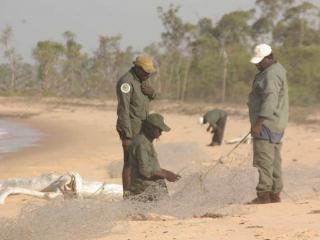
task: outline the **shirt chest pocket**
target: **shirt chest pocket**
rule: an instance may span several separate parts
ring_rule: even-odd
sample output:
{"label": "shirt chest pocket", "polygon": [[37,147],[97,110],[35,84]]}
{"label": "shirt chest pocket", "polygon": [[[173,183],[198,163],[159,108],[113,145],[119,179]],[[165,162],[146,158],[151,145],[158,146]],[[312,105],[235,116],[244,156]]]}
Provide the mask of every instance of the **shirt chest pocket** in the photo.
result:
{"label": "shirt chest pocket", "polygon": [[257,78],[253,85],[253,90],[255,94],[259,96],[260,95],[262,94],[265,88],[265,79],[264,77],[260,77],[258,80]]}
{"label": "shirt chest pocket", "polygon": [[141,90],[141,86],[140,85],[136,85],[133,87],[134,89],[132,96],[131,103],[135,106],[137,106],[141,108],[144,108],[145,105],[147,100],[147,96],[144,95]]}

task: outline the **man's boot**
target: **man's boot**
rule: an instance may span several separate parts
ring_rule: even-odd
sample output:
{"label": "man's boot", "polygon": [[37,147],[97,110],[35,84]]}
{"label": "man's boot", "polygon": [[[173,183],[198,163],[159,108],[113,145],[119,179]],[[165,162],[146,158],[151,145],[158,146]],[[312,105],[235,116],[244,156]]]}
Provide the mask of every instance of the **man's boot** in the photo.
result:
{"label": "man's boot", "polygon": [[272,193],[271,191],[270,195],[270,199],[271,203],[277,203],[281,202],[280,193],[281,192],[276,193]]}
{"label": "man's boot", "polygon": [[217,146],[222,145],[220,143],[216,142],[212,142],[206,146]]}
{"label": "man's boot", "polygon": [[254,199],[250,202],[247,204],[266,204],[271,203],[270,194],[270,192],[257,192],[257,198]]}

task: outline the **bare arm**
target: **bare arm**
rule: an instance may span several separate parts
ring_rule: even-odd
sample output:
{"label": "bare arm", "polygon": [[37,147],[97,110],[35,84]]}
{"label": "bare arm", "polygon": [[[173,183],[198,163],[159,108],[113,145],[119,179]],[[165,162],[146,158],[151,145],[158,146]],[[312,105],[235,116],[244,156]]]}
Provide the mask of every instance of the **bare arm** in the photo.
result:
{"label": "bare arm", "polygon": [[174,182],[178,181],[181,177],[181,176],[170,171],[165,169],[161,169],[160,171],[154,173],[153,175],[160,178],[168,180],[170,182]]}

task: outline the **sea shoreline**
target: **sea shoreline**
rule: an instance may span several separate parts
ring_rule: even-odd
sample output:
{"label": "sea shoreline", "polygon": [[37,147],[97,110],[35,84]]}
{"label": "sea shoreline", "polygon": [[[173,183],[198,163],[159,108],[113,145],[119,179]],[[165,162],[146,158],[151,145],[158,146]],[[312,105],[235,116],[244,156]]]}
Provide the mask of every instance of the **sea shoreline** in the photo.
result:
{"label": "sea shoreline", "polygon": [[0,146],[1,144],[0,153],[0,158],[1,160],[4,156],[20,152],[21,151],[26,148],[35,147],[40,143],[42,138],[45,135],[38,129],[28,124],[24,121],[18,119],[4,118],[0,118],[0,124],[1,128],[0,129],[1,134],[0,137]]}
{"label": "sea shoreline", "polygon": [[[0,99],[0,115],[17,116],[17,121],[22,121],[46,134],[37,148],[28,148],[5,157],[0,165],[0,179],[15,178],[28,178],[52,172],[63,173],[70,171],[78,172],[85,180],[100,181],[108,183],[121,183],[122,151],[121,144],[115,128],[116,116],[115,104],[111,105],[82,105],[48,104],[45,100],[32,103],[10,99]],[[141,221],[127,220],[117,221],[117,225],[126,229],[120,233],[115,231],[98,239],[102,240],[131,239],[140,239],[147,235],[149,239],[199,239],[208,240],[213,238],[245,240],[256,239],[257,234],[262,238],[287,240],[318,239],[320,235],[319,225],[320,217],[318,213],[320,200],[316,193],[311,197],[303,192],[288,192],[295,199],[293,200],[283,193],[283,203],[259,205],[230,205],[240,211],[235,214],[227,214],[219,218],[201,218],[196,216],[188,218],[167,220],[145,220]],[[154,143],[159,155],[159,160],[162,167],[175,171],[180,171],[182,165],[192,169],[196,167],[208,168],[222,155],[229,151],[235,146],[226,144],[216,148],[206,147],[211,138],[210,134],[197,124],[198,109],[190,108],[187,115],[180,112],[168,110],[168,106],[180,109],[179,105],[163,104],[156,109],[165,116],[166,123],[171,127],[172,131],[165,133]],[[303,190],[310,191],[309,184],[316,183],[320,160],[319,136],[320,132],[320,125],[312,125],[296,124],[291,122],[288,127],[284,139],[282,153],[284,170],[292,169],[291,175],[286,175],[285,182],[286,192],[289,178]],[[46,205],[47,201],[27,196],[10,196],[4,205],[0,205],[0,219],[17,219],[23,208],[32,204]],[[231,139],[243,134],[244,129],[249,129],[248,119],[240,115],[232,114],[228,120],[225,136],[226,139]],[[230,158],[235,158],[228,167],[236,167],[243,158],[248,156],[251,145],[244,144],[238,147]],[[244,193],[254,193],[254,188],[246,188]],[[237,188],[227,194],[239,194]],[[216,213],[214,208],[208,213]],[[215,194],[224,194],[217,190]],[[187,155],[178,154],[185,151]],[[183,171],[182,180],[186,177]]]}

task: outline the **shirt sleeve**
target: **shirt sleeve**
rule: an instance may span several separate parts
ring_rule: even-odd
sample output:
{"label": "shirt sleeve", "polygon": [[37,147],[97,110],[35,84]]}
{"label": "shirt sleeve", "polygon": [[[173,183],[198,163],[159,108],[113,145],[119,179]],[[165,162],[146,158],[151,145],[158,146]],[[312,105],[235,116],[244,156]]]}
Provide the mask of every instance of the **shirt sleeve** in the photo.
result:
{"label": "shirt sleeve", "polygon": [[136,150],[136,157],[138,162],[140,174],[146,178],[151,178],[154,174],[154,169],[151,157],[150,158],[150,154],[148,151],[147,147],[141,144],[141,145],[138,146]]}
{"label": "shirt sleeve", "polygon": [[[155,89],[153,95],[148,97],[150,101],[151,101],[159,97],[159,95],[160,94],[156,93]],[[145,80],[149,82],[147,83],[151,85],[149,86],[152,86],[149,80]]]}
{"label": "shirt sleeve", "polygon": [[[118,86],[117,87],[118,107],[117,112],[119,124],[118,125],[118,131],[119,131],[127,138],[132,138],[132,132],[130,118],[130,102],[132,90],[132,88],[131,84],[127,83],[123,83]],[[126,84],[127,89],[123,91],[123,84]],[[128,88],[129,85],[129,90]]]}
{"label": "shirt sleeve", "polygon": [[273,116],[278,104],[279,93],[281,88],[281,79],[273,72],[268,72],[263,86],[262,93],[262,101],[259,115],[260,117],[269,118],[269,120]]}

